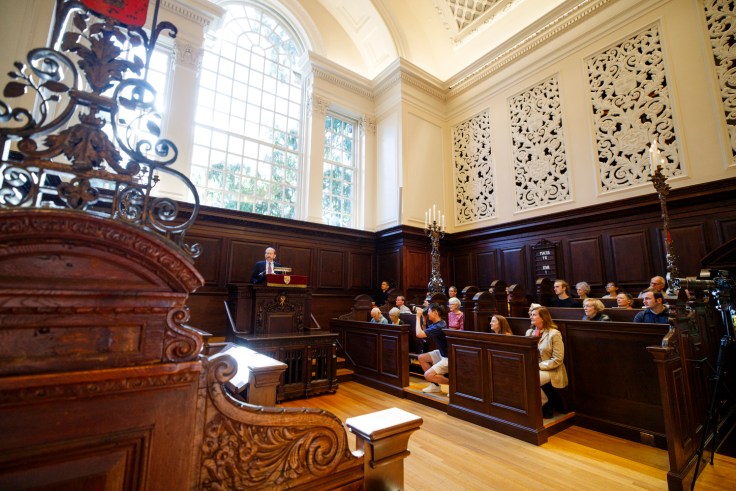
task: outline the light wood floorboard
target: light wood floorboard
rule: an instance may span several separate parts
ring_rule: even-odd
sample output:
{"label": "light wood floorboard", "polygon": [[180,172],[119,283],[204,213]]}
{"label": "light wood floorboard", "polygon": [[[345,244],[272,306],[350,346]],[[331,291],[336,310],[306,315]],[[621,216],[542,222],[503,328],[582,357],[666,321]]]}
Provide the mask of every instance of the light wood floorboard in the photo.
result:
{"label": "light wood floorboard", "polygon": [[[355,382],[341,384],[336,394],[288,402],[280,405],[292,407],[317,407],[331,411],[343,421],[347,418],[393,407],[397,407],[422,417],[424,425],[410,437],[409,448],[411,455],[405,460],[405,491],[460,490],[667,490],[668,455],[665,451],[574,426],[553,436],[543,446],[535,446],[450,416],[445,413],[411,401],[394,397]],[[697,480],[696,491],[736,489],[736,459],[717,455],[714,466],[708,466]],[[350,445],[354,449],[355,439],[349,434]]]}

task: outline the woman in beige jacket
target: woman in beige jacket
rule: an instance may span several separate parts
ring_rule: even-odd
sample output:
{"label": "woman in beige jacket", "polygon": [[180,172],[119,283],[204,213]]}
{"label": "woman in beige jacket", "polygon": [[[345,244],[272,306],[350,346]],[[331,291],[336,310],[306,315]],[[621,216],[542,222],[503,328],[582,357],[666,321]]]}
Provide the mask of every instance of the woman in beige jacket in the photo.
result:
{"label": "woman in beige jacket", "polygon": [[[526,336],[539,336],[538,347],[539,355],[540,387],[550,382],[554,388],[563,388],[567,386],[568,382],[567,374],[564,365],[564,345],[561,334],[556,328],[548,309],[542,306],[534,308],[531,312],[531,320],[532,328],[527,331]],[[549,401],[546,395],[542,390],[542,402],[543,406]]]}

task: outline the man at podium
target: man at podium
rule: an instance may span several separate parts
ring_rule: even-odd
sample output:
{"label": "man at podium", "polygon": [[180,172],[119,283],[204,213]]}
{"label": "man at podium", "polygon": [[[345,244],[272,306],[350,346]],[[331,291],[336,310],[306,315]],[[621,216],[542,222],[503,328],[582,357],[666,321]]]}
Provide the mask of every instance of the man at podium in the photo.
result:
{"label": "man at podium", "polygon": [[264,282],[267,274],[281,274],[276,268],[280,268],[281,264],[275,261],[276,255],[275,248],[269,247],[265,251],[265,260],[262,260],[255,263],[251,277],[251,283],[256,284]]}

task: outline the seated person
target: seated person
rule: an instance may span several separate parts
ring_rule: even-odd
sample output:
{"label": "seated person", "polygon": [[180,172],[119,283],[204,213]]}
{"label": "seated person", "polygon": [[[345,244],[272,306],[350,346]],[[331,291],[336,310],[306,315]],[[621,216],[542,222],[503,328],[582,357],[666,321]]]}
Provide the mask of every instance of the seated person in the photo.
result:
{"label": "seated person", "polygon": [[451,298],[457,297],[457,288],[454,286],[450,286],[448,290],[448,297]]}
{"label": "seated person", "polygon": [[456,330],[464,330],[464,313],[461,311],[459,309],[461,302],[457,297],[451,297],[448,302],[449,303],[450,311],[448,314],[448,328]]}
{"label": "seated person", "polygon": [[256,262],[253,269],[251,277],[251,284],[258,284],[264,282],[267,274],[276,274],[274,267],[281,267],[281,264],[275,261],[276,255],[276,250],[272,247],[268,247],[265,251],[265,260]]}
{"label": "seated person", "polygon": [[645,309],[642,311],[637,313],[632,322],[643,323],[656,323],[669,324],[669,319],[670,313],[668,308],[663,301],[664,297],[661,291],[653,292],[644,292],[643,301]]}
{"label": "seated person", "polygon": [[611,321],[610,317],[602,312],[606,306],[598,299],[588,298],[583,301],[583,309],[585,314],[581,320],[596,321]]}
{"label": "seated person", "polygon": [[513,333],[507,320],[504,316],[498,315],[493,315],[490,322],[490,326],[493,333],[507,335],[512,335]]}
{"label": "seated person", "polygon": [[650,279],[650,287],[644,290],[639,293],[638,298],[644,298],[644,294],[647,292],[663,292],[666,288],[666,281],[664,277],[660,276],[655,276]]}
{"label": "seated person", "polygon": [[436,303],[432,303],[428,306],[427,317],[429,324],[425,329],[422,324],[423,312],[421,308],[416,308],[416,338],[423,339],[431,338],[434,342],[438,349],[428,353],[423,353],[418,356],[418,360],[424,372],[425,379],[430,382],[422,391],[426,393],[437,393],[441,392],[440,384],[449,384],[449,379],[445,376],[448,372],[447,343],[446,337],[443,331],[447,326],[446,322],[442,318],[442,311],[443,307]]}
{"label": "seated person", "polygon": [[[532,310],[532,328],[527,331],[526,336],[540,336],[538,342],[540,387],[550,382],[553,388],[563,388],[567,386],[568,380],[564,362],[564,345],[560,331],[556,327],[547,308],[539,307]],[[553,416],[554,408],[544,391],[540,388],[542,401],[543,417],[548,418]]]}
{"label": "seated person", "polygon": [[602,297],[603,298],[616,298],[620,289],[617,283],[612,281],[608,283],[607,284],[605,288],[607,294]]}
{"label": "seated person", "polygon": [[405,297],[403,296],[397,296],[395,301],[396,307],[397,308],[399,309],[400,313],[411,313],[411,311],[409,307],[405,305]]}
{"label": "seated person", "polygon": [[616,299],[618,308],[633,309],[634,307],[634,300],[631,294],[625,292],[617,293]]}
{"label": "seated person", "polygon": [[566,307],[571,308],[578,307],[578,303],[570,296],[569,291],[569,284],[564,280],[559,279],[555,281],[553,287],[556,297],[553,302],[553,307]]}
{"label": "seated person", "polygon": [[388,324],[388,321],[383,315],[379,308],[375,307],[373,309],[372,307],[370,314],[371,314],[371,318],[370,323]]}
{"label": "seated person", "polygon": [[385,280],[381,282],[380,292],[373,296],[374,304],[379,307],[385,304],[388,299],[388,291],[390,288],[389,282]]}
{"label": "seated person", "polygon": [[399,309],[396,307],[394,307],[389,310],[389,315],[391,322],[389,323],[396,325],[402,324],[401,323],[400,314],[401,313]]}
{"label": "seated person", "polygon": [[591,289],[590,285],[586,282],[580,282],[576,284],[576,290],[578,295],[580,299],[584,299],[588,298]]}

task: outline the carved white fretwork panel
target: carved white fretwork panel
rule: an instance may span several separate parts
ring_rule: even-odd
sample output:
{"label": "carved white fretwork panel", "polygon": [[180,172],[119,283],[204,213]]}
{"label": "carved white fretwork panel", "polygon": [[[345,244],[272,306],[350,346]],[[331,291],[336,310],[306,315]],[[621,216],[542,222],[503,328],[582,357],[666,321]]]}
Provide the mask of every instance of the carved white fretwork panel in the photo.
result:
{"label": "carved white fretwork panel", "polygon": [[554,76],[516,96],[509,99],[516,202],[516,212],[570,200],[570,182],[563,137],[561,109],[557,77]]}
{"label": "carved white fretwork panel", "polygon": [[736,54],[734,50],[736,46],[736,21],[736,2],[723,0],[704,0],[703,5],[718,80],[725,117],[728,128],[732,159],[731,165],[736,163]]}
{"label": "carved white fretwork panel", "polygon": [[495,208],[494,178],[490,134],[490,115],[487,110],[463,122],[452,128],[453,146],[453,157],[455,181],[455,222],[460,225],[474,222],[482,219],[494,217],[496,213]]}
{"label": "carved white fretwork panel", "polygon": [[648,146],[655,138],[666,162],[663,166],[668,177],[684,175],[679,159],[668,84],[666,79],[658,26],[655,25],[588,59],[587,63],[588,79],[591,92],[598,158],[600,186],[602,191],[616,190],[647,182],[650,172],[650,162]]}

